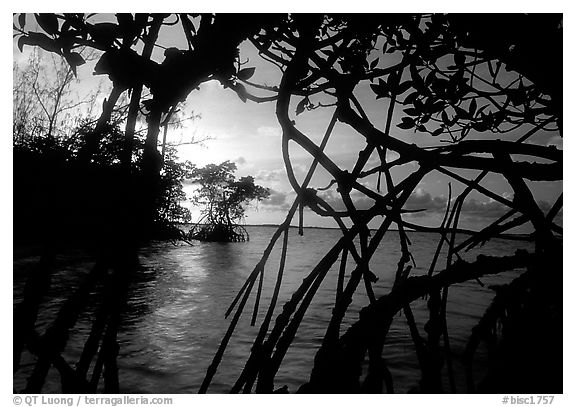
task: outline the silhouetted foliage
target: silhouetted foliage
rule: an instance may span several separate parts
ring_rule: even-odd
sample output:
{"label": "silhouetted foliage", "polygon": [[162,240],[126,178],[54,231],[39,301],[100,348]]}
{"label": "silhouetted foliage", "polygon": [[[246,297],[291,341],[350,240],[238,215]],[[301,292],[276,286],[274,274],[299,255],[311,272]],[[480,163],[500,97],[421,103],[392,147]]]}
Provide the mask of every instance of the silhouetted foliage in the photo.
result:
{"label": "silhouetted foliage", "polygon": [[[496,272],[519,266],[530,268],[524,279],[534,288],[547,278],[547,291],[538,297],[539,309],[555,310],[546,314],[557,328],[561,323],[559,318],[561,227],[552,222],[561,206],[561,196],[550,213],[542,213],[526,183],[530,181],[561,180],[562,151],[528,142],[537,131],[561,132],[561,86],[547,78],[561,76],[561,15],[537,16],[511,15],[292,15],[274,30],[264,30],[250,40],[262,57],[281,68],[283,75],[278,87],[244,81],[256,91],[268,91],[270,96],[246,98],[260,100],[269,97],[276,99],[276,114],[283,131],[283,154],[289,180],[298,196],[261,259],[226,313],[235,315],[199,391],[206,392],[256,281],[262,277],[269,252],[288,228],[299,207],[305,206],[320,216],[333,218],[342,231],[342,238],[312,270],[272,322],[278,290],[274,294],[244,369],[231,392],[274,392],[275,376],[296,334],[313,295],[341,253],[340,277],[343,281],[349,255],[357,265],[338,292],[326,334],[317,353],[309,382],[300,388],[300,392],[394,392],[394,380],[384,361],[386,335],[398,311],[403,311],[413,339],[422,376],[417,392],[444,392],[443,377],[447,377],[452,393],[455,389],[445,312],[450,285],[474,275],[454,273],[456,269]],[[506,376],[498,375],[502,365],[490,371],[484,383],[526,391],[558,391],[561,387],[561,356],[531,358],[537,365],[528,370],[515,362],[530,355],[535,347],[546,351],[559,336],[535,337],[533,324],[524,315],[518,320],[497,317],[490,320],[488,331],[493,333],[497,324],[517,327],[527,335],[524,340],[504,329],[504,342],[513,341],[509,356],[499,360],[506,366]],[[448,200],[444,220],[438,228],[423,227],[403,219],[404,205],[425,175],[439,171],[465,187],[455,200]],[[529,221],[535,229],[536,261],[515,263],[522,255],[511,256],[511,264],[497,258],[464,264],[458,254]],[[456,246],[455,237],[464,200],[474,190],[507,206],[510,212]],[[371,258],[393,223],[399,230],[401,248],[395,279],[390,294],[377,299],[372,287],[377,275],[369,266]],[[337,121],[365,138],[366,144],[352,167],[341,168],[323,150]],[[437,232],[439,239],[437,252],[426,276],[411,276],[409,241],[404,228]],[[298,129],[290,108],[296,104],[295,115],[330,107],[333,116],[320,145]],[[555,55],[542,63],[549,74],[542,84],[525,61],[535,37],[554,43],[548,51]],[[364,308],[357,323],[340,335],[342,320],[362,280],[370,305]],[[303,183],[296,179],[288,150],[289,142],[297,143],[315,159]],[[369,86],[376,98],[385,100],[378,126],[369,118],[355,92]],[[514,200],[507,199],[482,186],[481,181],[489,174],[502,174],[514,192]],[[419,333],[409,305],[426,294],[429,314],[425,333]],[[412,129],[420,136],[433,135],[426,148],[396,138],[393,128]],[[330,185],[316,188],[308,187],[317,164],[334,177]],[[346,209],[337,211],[320,194],[326,188],[338,193]],[[412,163],[414,170],[402,180],[392,176],[393,168]],[[355,207],[352,192],[374,202],[368,210]],[[447,244],[446,271],[435,271],[442,245]],[[495,30],[497,39],[483,40],[492,26],[489,19],[503,20]],[[524,307],[522,296],[507,297],[506,307]],[[477,382],[469,380],[468,391],[496,391],[496,387],[477,387]],[[513,141],[482,138],[483,132],[510,136]],[[370,233],[368,223],[382,216],[376,232]],[[375,188],[366,187],[369,176],[378,176]],[[397,108],[405,110],[400,123],[394,123]],[[460,169],[475,170],[471,178],[461,175]],[[280,265],[276,284],[281,284],[284,269]],[[386,151],[395,152],[400,157],[390,160]],[[521,154],[533,157],[531,162],[519,160]],[[375,155],[379,161],[375,166],[370,159]]]}
{"label": "silhouetted foliage", "polygon": [[[18,47],[36,46],[65,57],[73,73],[85,61],[76,50],[81,46],[103,51],[94,72],[108,76],[114,85],[93,134],[79,152],[79,162],[89,163],[96,153],[120,94],[129,90],[131,101],[125,132],[124,167],[130,168],[134,149],[134,121],[139,110],[144,111],[148,125],[142,156],[142,177],[132,187],[127,172],[115,191],[102,194],[139,209],[130,214],[110,203],[105,220],[121,225],[84,285],[67,302],[49,330],[39,340],[34,329],[39,300],[48,283],[53,252],[44,256],[23,304],[16,312],[14,370],[18,369],[20,354],[25,343],[39,358],[26,391],[39,392],[51,364],[57,367],[64,381],[79,391],[95,390],[103,369],[107,389],[118,390],[116,319],[94,321],[93,334],[82,355],[83,368],[72,369],[60,355],[80,310],[84,294],[111,269],[114,290],[102,313],[118,308],[133,267],[137,237],[124,232],[153,218],[161,184],[162,159],[157,149],[162,120],[202,82],[217,80],[244,101],[273,102],[282,133],[283,159],[296,199],[225,316],[234,315],[199,391],[207,392],[257,280],[262,281],[270,252],[284,234],[282,255],[273,294],[243,370],[231,392],[275,392],[276,376],[305,316],[308,307],[331,267],[340,260],[339,282],[330,320],[316,355],[308,383],[298,389],[302,392],[394,392],[394,379],[385,362],[387,333],[400,312],[411,332],[421,378],[416,392],[437,392],[456,390],[446,313],[450,285],[513,269],[523,269],[523,275],[496,291],[493,302],[471,334],[464,358],[468,392],[562,392],[562,356],[560,348],[562,319],[562,227],[554,221],[562,206],[562,194],[546,212],[538,206],[529,184],[536,181],[562,181],[562,150],[534,142],[535,133],[562,134],[562,15],[355,14],[351,15],[116,14],[114,21],[92,23],[91,15],[67,14],[37,14],[33,17],[43,32],[29,31],[26,14],[16,15],[14,27]],[[289,227],[298,211],[301,225],[305,207],[319,216],[333,219],[343,235],[309,273],[280,310],[276,308],[284,271]],[[445,215],[439,227],[423,227],[406,218],[406,203],[426,175],[439,172],[461,186],[459,195],[446,201]],[[461,253],[522,225],[531,225],[534,253],[519,252],[505,256],[482,257],[464,263]],[[502,204],[508,213],[456,244],[463,205],[472,191]],[[389,293],[378,298],[372,289],[379,271],[370,269],[370,260],[393,225],[398,229],[401,254]],[[204,198],[215,207],[210,213],[216,225],[229,225],[230,207],[244,201],[240,192],[232,201],[234,182],[225,166],[207,174],[222,183],[211,192],[209,183]],[[324,150],[337,123],[366,141],[353,166],[338,165]],[[437,252],[424,274],[414,275],[407,228],[435,233],[438,238]],[[255,71],[239,59],[238,46],[248,40],[265,60],[279,68],[283,77],[276,86],[254,82]],[[322,142],[316,143],[297,127],[296,115],[312,114],[320,108],[333,113]],[[166,47],[162,63],[150,59],[161,28],[170,24],[182,30],[187,41],[184,49]],[[302,182],[295,176],[289,152],[290,142],[298,144],[314,160]],[[485,378],[473,377],[474,353],[480,342],[489,344],[493,362]],[[370,302],[346,330],[341,325],[354,296],[364,295]],[[421,333],[410,306],[424,296],[429,316]],[[489,176],[498,176],[510,187],[514,197],[503,196],[483,183]],[[357,95],[370,88],[379,110],[367,112]],[[332,177],[330,185],[310,185],[318,165]],[[327,189],[339,197],[345,209],[336,211],[322,196]],[[413,130],[418,140],[411,145],[399,136],[399,130]],[[52,140],[45,140],[54,158],[63,152]],[[353,196],[372,202],[368,210],[356,207]],[[85,377],[102,341],[90,384]],[[392,172],[401,166],[412,168],[403,179]],[[246,179],[237,186],[241,192],[253,187],[253,180]],[[441,248],[448,247],[443,270],[439,265]],[[142,88],[149,88],[152,98],[142,101]],[[52,165],[50,178],[62,175]],[[356,266],[346,273],[348,257]],[[261,283],[255,293],[257,305],[261,295]],[[223,197],[220,188],[231,188]],[[255,306],[252,325],[259,313]],[[59,192],[42,190],[39,195]],[[368,227],[377,222],[376,232]]]}
{"label": "silhouetted foliage", "polygon": [[[136,212],[139,204],[132,199],[115,207],[113,200],[118,198],[117,192],[126,187],[128,191],[139,186],[142,171],[141,166],[144,141],[140,138],[135,138],[131,171],[126,176],[121,159],[124,147],[124,133],[116,126],[108,126],[102,130],[106,133],[100,137],[99,149],[93,153],[90,165],[82,163],[78,156],[86,139],[95,131],[93,122],[87,122],[78,129],[71,138],[60,138],[48,135],[23,138],[23,142],[14,143],[15,225],[15,239],[40,240],[43,233],[60,233],[76,240],[81,236],[92,239],[91,234],[106,236],[114,227],[112,222],[117,220],[123,205],[130,203]],[[174,149],[169,147],[160,179],[158,199],[155,204],[154,226],[150,236],[154,238],[178,238],[184,236],[172,224],[190,222],[190,211],[180,204],[186,199],[182,183],[189,176],[190,162],[179,162]],[[59,222],[60,226],[45,226],[45,222]],[[42,231],[41,236],[32,231]],[[65,227],[66,223],[71,229]]]}
{"label": "silhouetted foliage", "polygon": [[252,201],[259,201],[268,197],[269,189],[254,184],[254,178],[250,176],[243,177],[236,179],[234,175],[236,164],[228,160],[220,164],[210,164],[202,168],[193,168],[190,172],[190,179],[199,185],[192,198],[194,203],[203,207],[202,217],[189,233],[189,238],[207,241],[232,242],[248,240],[248,234],[244,228],[237,223],[243,219],[245,212],[245,206]]}
{"label": "silhouetted foliage", "polygon": [[193,171],[194,167],[190,161],[178,162],[175,149],[173,148],[168,148],[161,174],[161,187],[160,200],[158,205],[159,211],[159,217],[173,223],[187,223],[191,221],[191,215],[189,209],[180,204],[188,199],[183,189],[183,182],[189,179],[193,176]]}

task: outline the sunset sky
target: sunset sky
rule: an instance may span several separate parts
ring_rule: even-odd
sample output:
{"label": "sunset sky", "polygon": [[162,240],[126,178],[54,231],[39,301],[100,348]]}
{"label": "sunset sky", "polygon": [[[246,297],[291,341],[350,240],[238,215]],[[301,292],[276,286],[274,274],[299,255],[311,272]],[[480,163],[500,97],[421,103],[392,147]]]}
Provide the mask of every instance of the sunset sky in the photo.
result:
{"label": "sunset sky", "polygon": [[[229,160],[238,164],[237,176],[252,175],[259,184],[271,189],[271,197],[247,210],[246,224],[281,223],[295,196],[288,182],[281,155],[281,131],[275,115],[274,102],[259,104],[252,102],[243,103],[233,91],[224,88],[215,80],[201,85],[199,89],[191,93],[186,102],[187,110],[201,117],[169,133],[169,140],[208,139],[200,145],[184,145],[179,148],[179,156],[200,166]],[[448,181],[446,177],[432,172],[420,184],[406,206],[410,209],[428,209],[424,212],[410,216],[410,221],[429,226],[439,225],[445,209],[448,192]],[[343,169],[351,169],[359,152],[365,145],[362,137],[338,123],[325,152]],[[471,193],[464,207],[460,227],[477,229],[505,213],[504,206],[477,193]],[[333,111],[329,108],[319,109],[296,116],[295,106],[299,99],[294,98],[291,114],[299,129],[317,143],[321,139]],[[278,84],[281,75],[277,67],[260,59],[252,47],[245,43],[241,48],[241,61],[248,61],[245,67],[256,67],[256,72],[250,81],[272,85]],[[368,115],[378,127],[383,130],[387,101],[375,100],[374,93],[366,86],[356,94]],[[542,207],[550,207],[562,191],[562,182],[537,182],[530,185]],[[392,135],[408,142],[423,146],[438,145],[436,138],[393,127]],[[297,175],[301,181],[313,158],[292,144],[291,158]],[[87,64],[79,68],[80,92],[91,89],[100,81],[107,84],[107,78],[92,76],[93,65]],[[482,185],[505,197],[512,197],[511,191],[503,179],[494,176],[485,178]],[[160,45],[183,47],[183,39],[179,32],[167,29],[162,33]],[[556,145],[562,148],[562,139],[557,135],[542,133],[533,136],[532,142],[544,145]],[[311,226],[336,226],[333,221],[308,213],[305,217],[305,224]],[[315,188],[328,186],[331,178],[319,168],[310,186]],[[406,176],[417,167],[408,163],[393,172],[396,182]],[[31,48],[27,46],[23,55],[14,45],[13,54],[15,63],[25,63]],[[336,192],[328,191],[322,195],[337,208]],[[452,180],[452,197],[456,196],[463,187]],[[478,171],[459,171],[461,175],[472,179]],[[401,110],[397,109],[393,124],[400,123]],[[191,207],[194,221],[199,217],[199,208]],[[366,180],[368,187],[375,188],[376,178]],[[155,57],[160,63],[163,50],[158,48]],[[522,134],[498,136],[514,140]],[[194,187],[186,184],[186,191],[191,192]],[[358,203],[363,198],[356,195]]]}

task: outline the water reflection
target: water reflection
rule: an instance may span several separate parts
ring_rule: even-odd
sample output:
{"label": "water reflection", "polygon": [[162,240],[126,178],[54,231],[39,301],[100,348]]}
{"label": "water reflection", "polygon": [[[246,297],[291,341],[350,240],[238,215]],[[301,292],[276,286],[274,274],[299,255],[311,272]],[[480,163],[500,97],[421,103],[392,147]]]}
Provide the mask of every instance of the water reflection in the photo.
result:
{"label": "water reflection", "polygon": [[[233,244],[197,243],[193,246],[183,245],[158,244],[143,249],[140,256],[141,269],[130,287],[128,303],[123,311],[121,328],[118,337],[120,352],[118,361],[121,389],[125,393],[196,393],[229,323],[224,317],[225,311],[260,257],[274,229],[270,228],[250,228],[251,242]],[[321,342],[334,300],[337,275],[337,267],[328,274],[310,308],[277,376],[278,385],[287,384],[291,392],[307,381],[315,353]],[[303,238],[291,233],[284,283],[278,305],[279,309],[338,237],[338,231],[307,230]],[[491,299],[492,291],[473,282],[469,282],[451,288],[448,305],[448,320],[454,352],[461,352],[467,336]],[[403,316],[399,315],[392,326],[385,345],[385,358],[394,377],[397,391],[406,392],[419,380],[416,360],[410,335]],[[258,328],[248,326],[253,303],[251,298],[210,388],[209,392],[227,392],[243,368]],[[377,296],[388,292],[397,259],[398,243],[393,236],[381,245],[370,266],[380,279],[374,286]],[[436,246],[427,236],[415,234],[411,237],[418,267],[414,269],[413,274],[423,274]],[[272,252],[266,271],[259,323],[269,302],[277,268],[280,248]],[[342,328],[355,320],[361,307],[368,302],[363,290],[359,289]],[[65,357],[76,361],[81,351],[84,336],[72,334]],[[62,275],[56,276],[55,293],[70,292],[71,267]],[[483,252],[499,251],[514,252],[519,242],[498,242],[493,247],[485,246]],[[413,311],[419,324],[426,320],[426,306],[423,300],[413,303]],[[88,314],[79,323],[74,332],[89,332],[92,317]],[[502,283],[514,276],[489,276],[485,285]],[[52,295],[45,308],[56,310],[60,297]],[[15,279],[15,300],[21,288]],[[50,323],[50,319],[44,319],[39,325]],[[346,280],[353,269],[348,267]]]}
{"label": "water reflection", "polygon": [[227,322],[223,318],[226,308],[248,273],[251,259],[243,256],[243,244],[229,244],[197,243],[193,247],[187,246],[171,247],[168,251],[166,245],[153,246],[142,252],[141,260],[143,267],[142,277],[132,285],[124,328],[119,335],[122,356],[120,362],[127,386],[123,391],[166,393],[168,384],[170,392],[195,392],[221,338],[222,330]]}

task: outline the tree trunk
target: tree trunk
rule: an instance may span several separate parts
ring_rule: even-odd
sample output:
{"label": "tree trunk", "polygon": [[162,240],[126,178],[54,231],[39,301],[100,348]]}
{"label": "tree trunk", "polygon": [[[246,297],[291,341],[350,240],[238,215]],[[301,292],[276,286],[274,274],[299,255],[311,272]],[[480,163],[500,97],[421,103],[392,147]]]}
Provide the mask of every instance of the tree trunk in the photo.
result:
{"label": "tree trunk", "polygon": [[[126,168],[130,168],[132,154],[134,141],[135,127],[140,106],[143,84],[140,83],[132,89],[132,93],[130,103],[125,131],[125,144],[123,153],[122,162]],[[165,18],[161,16],[155,16],[148,32],[144,39],[145,43],[142,53],[142,57],[148,60],[150,59],[156,42],[158,38],[159,31]]]}
{"label": "tree trunk", "polygon": [[82,149],[78,152],[78,159],[84,163],[89,163],[97,149],[100,142],[104,134],[105,127],[110,120],[115,106],[121,94],[124,92],[125,88],[117,86],[114,86],[108,98],[103,101],[103,109],[93,132],[89,134]]}

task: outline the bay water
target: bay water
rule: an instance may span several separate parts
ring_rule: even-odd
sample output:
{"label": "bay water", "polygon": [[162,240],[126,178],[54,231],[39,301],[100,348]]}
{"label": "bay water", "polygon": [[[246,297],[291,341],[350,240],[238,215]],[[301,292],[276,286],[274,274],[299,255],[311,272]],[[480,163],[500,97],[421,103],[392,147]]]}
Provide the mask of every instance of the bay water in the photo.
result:
{"label": "bay water", "polygon": [[[196,393],[230,322],[224,315],[226,310],[260,258],[274,231],[275,227],[249,226],[249,242],[231,244],[196,242],[192,245],[158,242],[143,248],[140,253],[141,271],[131,285],[127,305],[123,311],[118,339],[120,348],[118,361],[121,393]],[[325,278],[306,313],[293,344],[287,354],[275,382],[276,387],[286,385],[292,393],[309,378],[314,356],[322,341],[335,301],[339,261]],[[447,306],[447,322],[458,391],[465,391],[465,384],[461,356],[471,331],[494,296],[491,286],[508,283],[521,272],[514,270],[499,275],[482,278],[483,286],[474,280],[450,287]],[[251,296],[209,389],[213,393],[227,393],[241,372],[270,301],[278,269],[282,239],[279,240],[266,265],[262,296],[256,326],[250,326],[255,294]],[[287,258],[282,287],[275,316],[317,263],[341,236],[339,230],[306,228],[303,236],[299,236],[296,229],[290,229]],[[71,251],[58,255],[57,267],[50,290],[40,312],[37,329],[40,334],[50,325],[59,307],[93,265],[93,258],[83,251]],[[395,318],[386,340],[383,356],[392,374],[396,392],[408,392],[418,384],[419,369],[409,329],[401,312]],[[398,233],[392,231],[387,234],[370,263],[370,269],[378,278],[373,289],[377,297],[389,293],[401,251]],[[410,275],[426,275],[438,242],[438,235],[408,231],[411,244],[410,248],[416,264]],[[97,302],[95,297],[72,331],[63,357],[73,366],[80,356],[84,342],[89,334]],[[20,302],[27,274],[40,258],[33,250],[14,253],[14,306]],[[467,260],[473,260],[478,254],[495,255],[511,255],[518,249],[532,249],[532,243],[498,239],[462,255]],[[368,304],[364,286],[360,284],[342,326],[342,332],[356,320],[360,309]],[[14,377],[14,391],[21,391],[25,386],[27,376],[32,372],[35,358],[26,352],[22,359],[22,367]],[[411,305],[422,336],[427,318],[426,299],[420,299]],[[57,372],[52,368],[43,391],[56,393],[61,390]],[[479,348],[476,370],[480,376],[486,365],[485,350]],[[354,268],[350,258],[344,284]],[[445,268],[445,259],[441,255],[437,269]]]}

